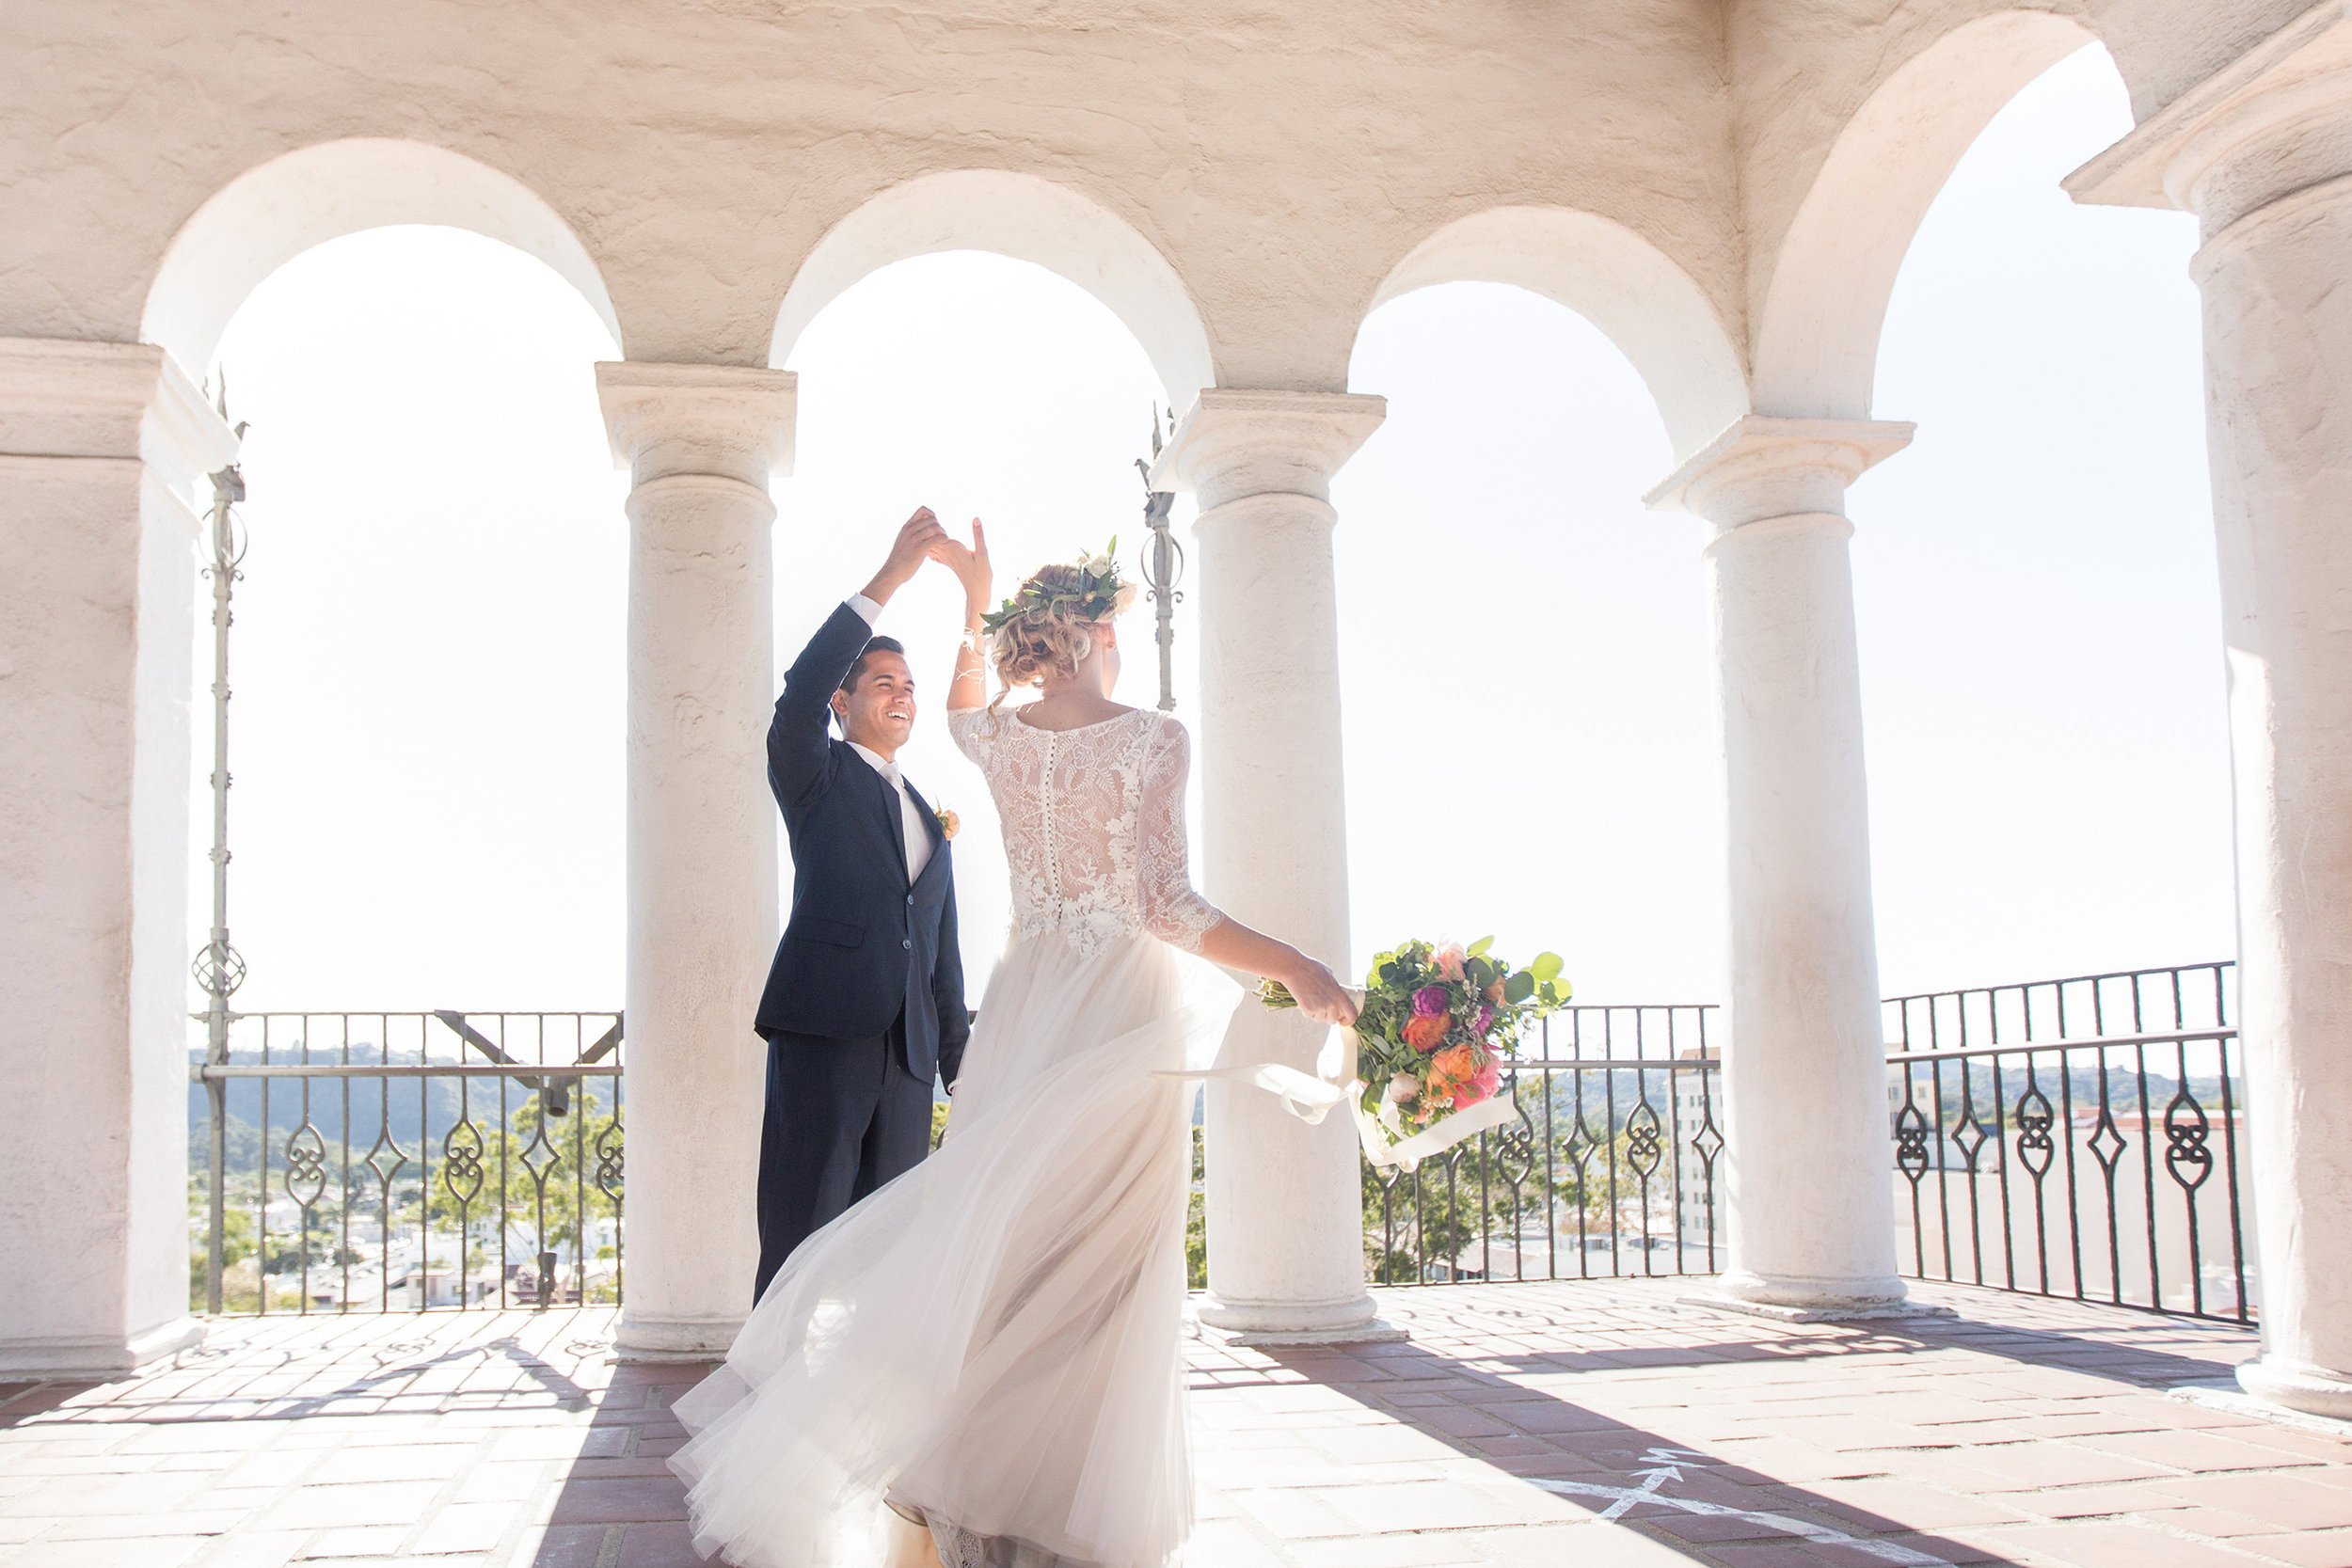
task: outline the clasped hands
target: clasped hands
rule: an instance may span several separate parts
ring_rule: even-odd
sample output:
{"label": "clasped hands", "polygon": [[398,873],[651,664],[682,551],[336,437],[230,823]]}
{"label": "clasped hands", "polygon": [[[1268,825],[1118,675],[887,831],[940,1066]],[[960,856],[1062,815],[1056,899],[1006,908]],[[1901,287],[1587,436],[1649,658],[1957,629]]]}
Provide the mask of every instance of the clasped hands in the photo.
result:
{"label": "clasped hands", "polygon": [[888,594],[911,579],[927,560],[946,565],[963,585],[969,607],[984,609],[993,579],[983,525],[977,516],[972,520],[970,544],[958,541],[946,530],[930,507],[918,507],[898,532],[884,563],[873,580]]}

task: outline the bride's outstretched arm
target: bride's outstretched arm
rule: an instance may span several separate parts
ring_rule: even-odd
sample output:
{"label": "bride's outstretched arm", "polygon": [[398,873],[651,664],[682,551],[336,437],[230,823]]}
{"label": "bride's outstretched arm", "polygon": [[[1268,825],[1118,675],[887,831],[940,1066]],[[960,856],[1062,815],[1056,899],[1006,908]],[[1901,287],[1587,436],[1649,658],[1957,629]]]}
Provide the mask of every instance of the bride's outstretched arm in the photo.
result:
{"label": "bride's outstretched arm", "polygon": [[967,546],[948,536],[931,546],[931,556],[950,566],[965,590],[964,623],[946,706],[950,713],[977,709],[986,702],[983,615],[988,609],[993,581],[982,523],[976,517],[972,523],[972,542]]}
{"label": "bride's outstretched arm", "polygon": [[1221,914],[1216,924],[1202,934],[1198,950],[1201,956],[1219,965],[1279,981],[1288,989],[1305,1015],[1322,1023],[1353,1023],[1357,1008],[1327,965],[1301,953],[1296,947]]}

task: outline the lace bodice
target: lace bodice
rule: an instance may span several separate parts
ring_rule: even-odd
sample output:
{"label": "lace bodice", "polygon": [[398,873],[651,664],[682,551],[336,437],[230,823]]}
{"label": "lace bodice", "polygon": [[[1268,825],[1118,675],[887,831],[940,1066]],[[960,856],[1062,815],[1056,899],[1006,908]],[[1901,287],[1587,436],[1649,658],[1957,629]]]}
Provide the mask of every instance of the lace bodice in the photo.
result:
{"label": "lace bodice", "polygon": [[1190,884],[1184,809],[1190,742],[1182,723],[1162,713],[1142,709],[1069,731],[1034,728],[1009,712],[980,708],[947,713],[952,738],[983,772],[999,815],[1010,875],[1013,930],[1023,937],[1057,933],[1082,953],[1092,954],[1120,937],[1144,932],[1190,951],[1221,916]]}

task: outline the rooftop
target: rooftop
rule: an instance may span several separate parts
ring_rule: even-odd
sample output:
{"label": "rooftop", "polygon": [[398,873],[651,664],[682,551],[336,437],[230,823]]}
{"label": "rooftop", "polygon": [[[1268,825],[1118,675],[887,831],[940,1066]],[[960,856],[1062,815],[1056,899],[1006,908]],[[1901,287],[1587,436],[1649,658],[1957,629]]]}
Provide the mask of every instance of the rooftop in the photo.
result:
{"label": "rooftop", "polygon": [[[1382,1310],[1409,1338],[1347,1350],[1238,1351],[1194,1343],[1190,1353],[1201,1519],[1186,1568],[1393,1568],[1450,1564],[1782,1568],[1802,1564],[2223,1564],[2352,1565],[2352,1429],[2274,1424],[2174,1387],[2222,1385],[2256,1341],[2236,1327],[1982,1291],[1922,1286],[1917,1297],[1955,1315],[1852,1323],[1782,1324],[1685,1304],[1689,1281],[1596,1281],[1383,1291]],[[612,1308],[228,1321],[174,1366],[117,1385],[0,1385],[0,1568],[274,1568],[297,1561],[372,1568],[683,1568],[691,1562],[678,1486],[661,1463],[682,1435],[667,1406],[700,1369],[614,1365]]]}

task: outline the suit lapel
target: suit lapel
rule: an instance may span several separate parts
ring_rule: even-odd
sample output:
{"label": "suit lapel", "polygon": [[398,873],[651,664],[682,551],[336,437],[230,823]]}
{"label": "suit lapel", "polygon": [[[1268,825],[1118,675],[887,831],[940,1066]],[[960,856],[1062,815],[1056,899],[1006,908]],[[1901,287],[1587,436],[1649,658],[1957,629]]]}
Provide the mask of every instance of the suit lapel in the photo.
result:
{"label": "suit lapel", "polygon": [[918,882],[930,877],[944,863],[946,839],[937,813],[910,782],[907,786],[909,795],[916,806],[925,831],[930,844],[930,853],[921,878],[914,879]]}
{"label": "suit lapel", "polygon": [[865,781],[862,786],[869,790],[873,808],[879,810],[884,836],[891,847],[903,881],[909,882],[903,826],[898,795],[886,779],[847,741],[838,741],[847,767]]}

